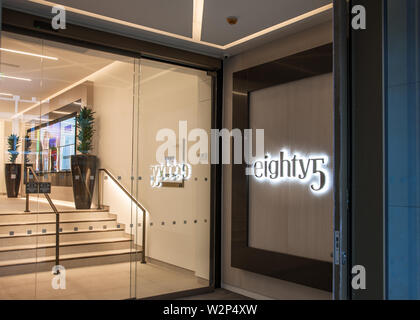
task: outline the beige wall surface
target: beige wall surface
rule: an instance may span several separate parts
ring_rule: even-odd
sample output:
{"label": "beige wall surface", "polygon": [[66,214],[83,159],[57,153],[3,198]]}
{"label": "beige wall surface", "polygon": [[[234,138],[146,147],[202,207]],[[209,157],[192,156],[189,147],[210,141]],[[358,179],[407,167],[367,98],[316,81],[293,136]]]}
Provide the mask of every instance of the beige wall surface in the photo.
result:
{"label": "beige wall surface", "polygon": [[[227,287],[233,289],[245,290],[265,297],[277,299],[330,299],[330,293],[284,281],[245,271],[231,267],[231,191],[232,187],[231,174],[231,165],[225,165],[223,168],[223,193],[222,222],[222,283]],[[225,61],[224,66],[224,100],[223,127],[232,129],[232,73],[271,61],[302,51],[332,42],[332,23],[326,23],[310,29],[278,40],[258,48],[246,52],[233,57]],[[320,253],[326,260],[325,253]]]}
{"label": "beige wall surface", "polygon": [[[249,190],[249,243],[251,247],[325,261],[332,262],[333,239],[332,220],[333,205],[332,192],[330,187],[332,167],[333,122],[332,113],[333,98],[332,74],[326,74],[267,88],[252,93],[250,99],[250,129],[265,129],[265,151],[271,154],[272,160],[278,160],[280,150],[287,150],[289,159],[294,155],[305,156],[324,155],[329,157],[329,164],[321,167],[329,177],[325,187],[327,191],[321,194],[315,194],[309,189],[312,183],[319,184],[318,175],[306,183],[300,183],[296,181],[290,181],[286,183],[266,181],[262,182],[251,176]],[[300,173],[300,163],[295,167],[296,173]],[[287,163],[283,167],[287,175]]]}

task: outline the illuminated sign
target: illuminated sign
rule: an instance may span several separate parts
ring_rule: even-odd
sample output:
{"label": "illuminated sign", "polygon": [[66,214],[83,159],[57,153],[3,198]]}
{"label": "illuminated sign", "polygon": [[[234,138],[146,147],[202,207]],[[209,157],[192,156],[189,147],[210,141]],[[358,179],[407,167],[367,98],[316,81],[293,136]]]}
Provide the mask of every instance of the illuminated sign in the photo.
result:
{"label": "illuminated sign", "polygon": [[254,162],[250,171],[253,176],[260,182],[282,183],[283,182],[295,182],[303,184],[308,184],[311,192],[315,194],[322,194],[328,191],[330,187],[330,175],[327,166],[330,158],[326,155],[320,154],[322,155],[313,154],[304,156],[299,153],[294,153],[292,156],[286,149],[279,152],[278,158],[273,158],[269,155],[266,155],[264,159],[260,159]]}
{"label": "illuminated sign", "polygon": [[191,165],[183,163],[177,163],[175,159],[171,161],[167,161],[166,164],[153,165],[151,168],[152,173],[150,177],[150,183],[153,188],[161,188],[164,182],[168,182],[181,183],[190,179],[192,174],[192,169]]}

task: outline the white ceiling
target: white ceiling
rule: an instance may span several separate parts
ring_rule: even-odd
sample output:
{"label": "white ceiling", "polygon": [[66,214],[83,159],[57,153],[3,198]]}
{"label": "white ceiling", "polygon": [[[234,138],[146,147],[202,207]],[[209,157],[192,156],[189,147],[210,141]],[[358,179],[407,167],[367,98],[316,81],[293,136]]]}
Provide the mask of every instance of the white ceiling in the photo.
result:
{"label": "white ceiling", "polygon": [[192,27],[193,0],[117,0],[62,0],[54,1],[59,4],[118,19],[133,23],[150,27],[188,37],[192,36]]}
{"label": "white ceiling", "polygon": [[[32,81],[25,81],[14,79],[0,78],[0,93],[7,93],[13,96],[0,95],[0,119],[10,120],[23,113],[29,119],[36,118],[50,111],[49,103],[44,103],[38,106],[38,102],[52,97],[86,81],[95,81],[97,77],[101,77],[101,85],[116,88],[133,88],[134,58],[127,57],[65,44],[39,39],[3,31],[1,39],[1,47],[14,50],[40,55],[58,58],[58,60],[53,60],[10,52],[0,51],[0,72],[5,75],[15,77],[30,79]],[[198,72],[198,71],[169,64],[146,60],[142,60],[140,78],[141,83],[152,81],[171,71],[182,72]],[[115,68],[118,63],[130,63],[133,74],[127,74],[127,68]],[[112,73],[107,72],[112,68]]]}
{"label": "white ceiling", "polygon": [[[226,54],[232,55],[288,34],[331,20],[331,9],[318,13],[285,27],[272,30],[268,33],[252,38],[257,32],[262,32],[266,29],[283,23],[287,23],[292,19],[332,3],[332,0],[204,0],[204,9],[202,25],[201,41],[197,42],[192,39],[193,0],[55,0],[51,0],[49,3],[63,4],[69,8],[67,21],[140,39],[146,40],[220,57]],[[51,7],[36,3],[43,0],[3,0],[4,6],[45,16],[51,16]],[[229,25],[225,19],[229,16],[238,16],[238,23],[233,26]],[[243,37],[251,37],[245,41]]]}
{"label": "white ceiling", "polygon": [[36,57],[1,51],[0,54],[0,71],[3,75],[28,79],[32,81],[24,81],[12,79],[0,78],[0,93],[7,93],[19,97],[16,111],[15,107],[15,101],[9,101],[4,99],[11,99],[11,96],[0,95],[0,118],[9,119],[17,112],[21,112],[37,102],[45,99],[59,91],[75,83],[108,65],[117,59],[130,59],[123,57],[117,57],[110,54],[73,46],[33,38],[20,35],[2,32],[1,47],[21,51],[58,58],[58,61],[53,60],[43,59]]}

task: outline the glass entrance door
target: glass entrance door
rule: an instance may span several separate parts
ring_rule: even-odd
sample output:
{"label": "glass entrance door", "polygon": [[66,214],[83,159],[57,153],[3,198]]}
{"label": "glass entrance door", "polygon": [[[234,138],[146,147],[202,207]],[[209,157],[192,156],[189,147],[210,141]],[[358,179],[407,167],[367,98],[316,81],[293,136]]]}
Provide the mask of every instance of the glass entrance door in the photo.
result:
{"label": "glass entrance door", "polygon": [[146,229],[145,261],[136,263],[136,298],[145,298],[153,296],[164,296],[182,291],[199,290],[211,286],[210,236],[211,224],[211,176],[210,131],[212,127],[212,78],[203,71],[149,60],[141,58],[139,78],[139,105],[135,120],[134,140],[134,168],[136,172],[135,195],[147,211],[145,229],[141,219],[137,224],[138,230],[137,235],[141,238],[142,232]]}
{"label": "glass entrance door", "polygon": [[[3,145],[9,141],[9,146],[17,145],[15,170],[8,176],[16,182],[20,178],[18,198],[4,198],[1,203],[0,240],[0,280],[2,284],[0,299],[126,299],[134,296],[132,281],[135,263],[141,256],[141,247],[135,243],[136,234],[132,206],[132,124],[135,96],[134,86],[136,59],[45,40],[3,32],[2,37],[2,59],[1,100],[2,106],[0,131]],[[23,182],[27,175],[32,188],[43,187],[41,191],[31,191],[27,201]]]}
{"label": "glass entrance door", "polygon": [[42,72],[43,58],[34,55],[42,53],[43,41],[38,39],[26,39],[20,36],[2,32],[1,43],[0,62],[0,176],[0,280],[1,284],[0,299],[35,299],[37,295],[37,267],[41,252],[38,251],[40,212],[52,211],[48,204],[41,202],[38,194],[34,193],[26,200],[26,169],[32,165],[31,156],[26,153],[32,141],[27,135],[27,126],[34,124],[39,125],[40,119],[37,111],[33,106],[39,104],[44,94],[43,89],[43,76]]}
{"label": "glass entrance door", "polygon": [[[209,288],[212,284],[211,233],[211,201],[212,179],[210,139],[213,117],[213,79],[204,71],[153,61],[117,55],[95,50],[11,33],[2,32],[2,63],[0,125],[2,166],[8,163],[7,148],[12,148],[9,156],[15,155],[14,181],[20,179],[17,199],[3,196],[0,208],[0,299],[116,299],[143,298]],[[5,171],[0,171],[2,177],[1,191],[5,192]],[[31,193],[26,197],[26,186]]]}

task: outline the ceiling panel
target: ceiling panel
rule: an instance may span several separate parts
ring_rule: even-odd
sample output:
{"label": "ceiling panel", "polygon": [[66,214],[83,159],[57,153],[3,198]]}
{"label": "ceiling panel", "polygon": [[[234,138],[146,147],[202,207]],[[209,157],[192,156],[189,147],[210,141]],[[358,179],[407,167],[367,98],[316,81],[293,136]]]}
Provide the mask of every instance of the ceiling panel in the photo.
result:
{"label": "ceiling panel", "polygon": [[[331,3],[331,0],[208,0],[204,2],[204,11],[202,33],[202,40],[220,45],[225,45],[259,31],[280,23],[318,8]],[[233,26],[229,25],[225,19],[229,16],[236,16],[239,22]]]}
{"label": "ceiling panel", "polygon": [[192,33],[193,0],[120,0],[116,1],[92,0],[53,0],[53,2],[78,9],[122,20],[133,23],[184,36],[191,37]]}
{"label": "ceiling panel", "polygon": [[[267,28],[326,5],[331,4],[333,0],[204,0],[204,10],[201,42],[195,42],[189,39],[192,35],[193,0],[50,0],[49,2],[59,3],[73,8],[82,10],[156,29],[170,34],[157,33],[128,25],[120,24],[108,20],[72,12],[66,13],[68,22],[104,31],[187,50],[218,57],[237,54],[272,41],[279,38],[331,20],[332,18],[331,10],[327,10],[314,16],[248,41],[232,46],[223,46]],[[34,2],[39,0],[1,0],[5,7],[15,9],[46,17],[52,17],[50,6]],[[237,25],[231,27],[226,21],[226,16],[237,16],[239,20]]]}

